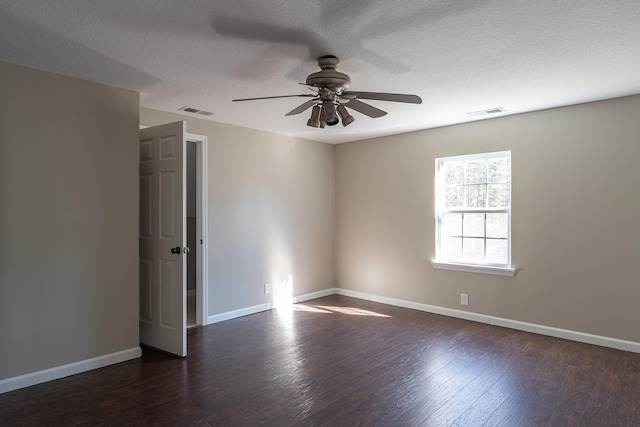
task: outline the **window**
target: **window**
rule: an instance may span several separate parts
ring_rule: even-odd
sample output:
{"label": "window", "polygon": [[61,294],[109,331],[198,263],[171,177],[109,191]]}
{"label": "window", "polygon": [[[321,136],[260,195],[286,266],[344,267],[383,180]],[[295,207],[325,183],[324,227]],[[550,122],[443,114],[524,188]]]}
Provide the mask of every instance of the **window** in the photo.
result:
{"label": "window", "polygon": [[[511,153],[507,151],[436,159],[436,258],[433,267],[512,275],[511,260]],[[456,268],[456,266],[467,266],[472,268]]]}

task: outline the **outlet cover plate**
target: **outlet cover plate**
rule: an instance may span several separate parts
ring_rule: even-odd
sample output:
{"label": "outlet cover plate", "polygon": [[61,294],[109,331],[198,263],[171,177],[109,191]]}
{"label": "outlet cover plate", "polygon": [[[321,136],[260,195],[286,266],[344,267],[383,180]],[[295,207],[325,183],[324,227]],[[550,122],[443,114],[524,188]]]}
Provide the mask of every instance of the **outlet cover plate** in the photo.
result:
{"label": "outlet cover plate", "polygon": [[462,293],[461,296],[460,301],[461,305],[466,306],[470,305],[469,304],[469,296],[470,295]]}

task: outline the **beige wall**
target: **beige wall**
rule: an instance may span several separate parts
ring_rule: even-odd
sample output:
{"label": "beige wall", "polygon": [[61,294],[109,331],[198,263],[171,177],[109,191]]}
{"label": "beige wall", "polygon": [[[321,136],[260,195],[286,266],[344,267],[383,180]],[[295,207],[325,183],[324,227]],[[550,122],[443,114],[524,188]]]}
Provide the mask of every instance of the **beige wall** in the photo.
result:
{"label": "beige wall", "polygon": [[[298,296],[334,287],[333,245],[334,225],[334,146],[159,111],[141,108],[140,124],[154,125],[186,119],[188,132],[208,136],[208,184],[209,299],[208,303],[210,316],[267,303],[280,296]],[[264,282],[271,282],[273,290],[271,296],[263,293]],[[292,275],[293,291],[286,291],[287,277]]]}
{"label": "beige wall", "polygon": [[138,208],[137,147],[139,94],[8,64],[0,64],[0,380],[138,347]]}
{"label": "beige wall", "polygon": [[[640,158],[640,96],[631,97],[519,115],[396,136],[332,146],[143,108],[138,121],[138,94],[16,66],[0,63],[0,366],[0,380],[136,347],[138,343],[138,242],[137,126],[187,120],[187,131],[208,136],[209,316],[266,303],[283,294],[303,295],[335,287],[382,296],[640,342],[640,274],[634,264],[640,254],[640,189],[637,163]],[[511,149],[513,164],[513,259],[519,273],[513,278],[432,269],[434,250],[433,179],[435,157]],[[470,306],[459,307],[459,293],[470,293]],[[274,294],[264,296],[262,284],[271,281]],[[290,274],[294,280],[292,293],[282,288]]]}
{"label": "beige wall", "polygon": [[[456,309],[632,341],[640,342],[640,271],[636,265],[640,257],[640,95],[513,116],[365,141],[336,146],[336,280],[339,287],[369,294]],[[513,197],[513,261],[518,271],[514,278],[433,269],[429,261],[434,257],[434,158],[499,150],[512,150]],[[466,308],[459,305],[460,293],[469,293],[470,305]]]}

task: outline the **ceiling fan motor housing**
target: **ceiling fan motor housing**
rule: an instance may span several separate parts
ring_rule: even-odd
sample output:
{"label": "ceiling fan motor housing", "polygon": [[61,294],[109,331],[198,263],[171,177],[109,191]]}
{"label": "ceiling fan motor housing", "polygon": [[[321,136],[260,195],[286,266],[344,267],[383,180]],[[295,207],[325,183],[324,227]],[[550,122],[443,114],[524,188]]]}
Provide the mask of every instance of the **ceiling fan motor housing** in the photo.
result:
{"label": "ceiling fan motor housing", "polygon": [[306,85],[323,88],[326,88],[333,91],[336,91],[348,88],[351,82],[350,78],[347,74],[336,71],[335,69],[339,61],[335,56],[324,56],[318,59],[318,64],[322,70],[309,75],[306,80]]}

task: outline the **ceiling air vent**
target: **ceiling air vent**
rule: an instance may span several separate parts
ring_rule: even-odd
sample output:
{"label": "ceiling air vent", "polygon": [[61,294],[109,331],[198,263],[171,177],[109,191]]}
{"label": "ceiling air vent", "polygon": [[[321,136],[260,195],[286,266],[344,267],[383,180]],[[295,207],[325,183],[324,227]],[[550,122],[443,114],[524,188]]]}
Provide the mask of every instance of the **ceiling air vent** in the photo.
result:
{"label": "ceiling air vent", "polygon": [[183,107],[178,109],[178,110],[196,114],[208,116],[212,115],[213,113],[208,111],[202,110],[196,108],[185,106]]}
{"label": "ceiling air vent", "polygon": [[474,116],[482,116],[496,114],[505,112],[504,108],[498,107],[494,107],[496,108],[491,108],[489,109],[472,112],[466,113],[467,115]]}

